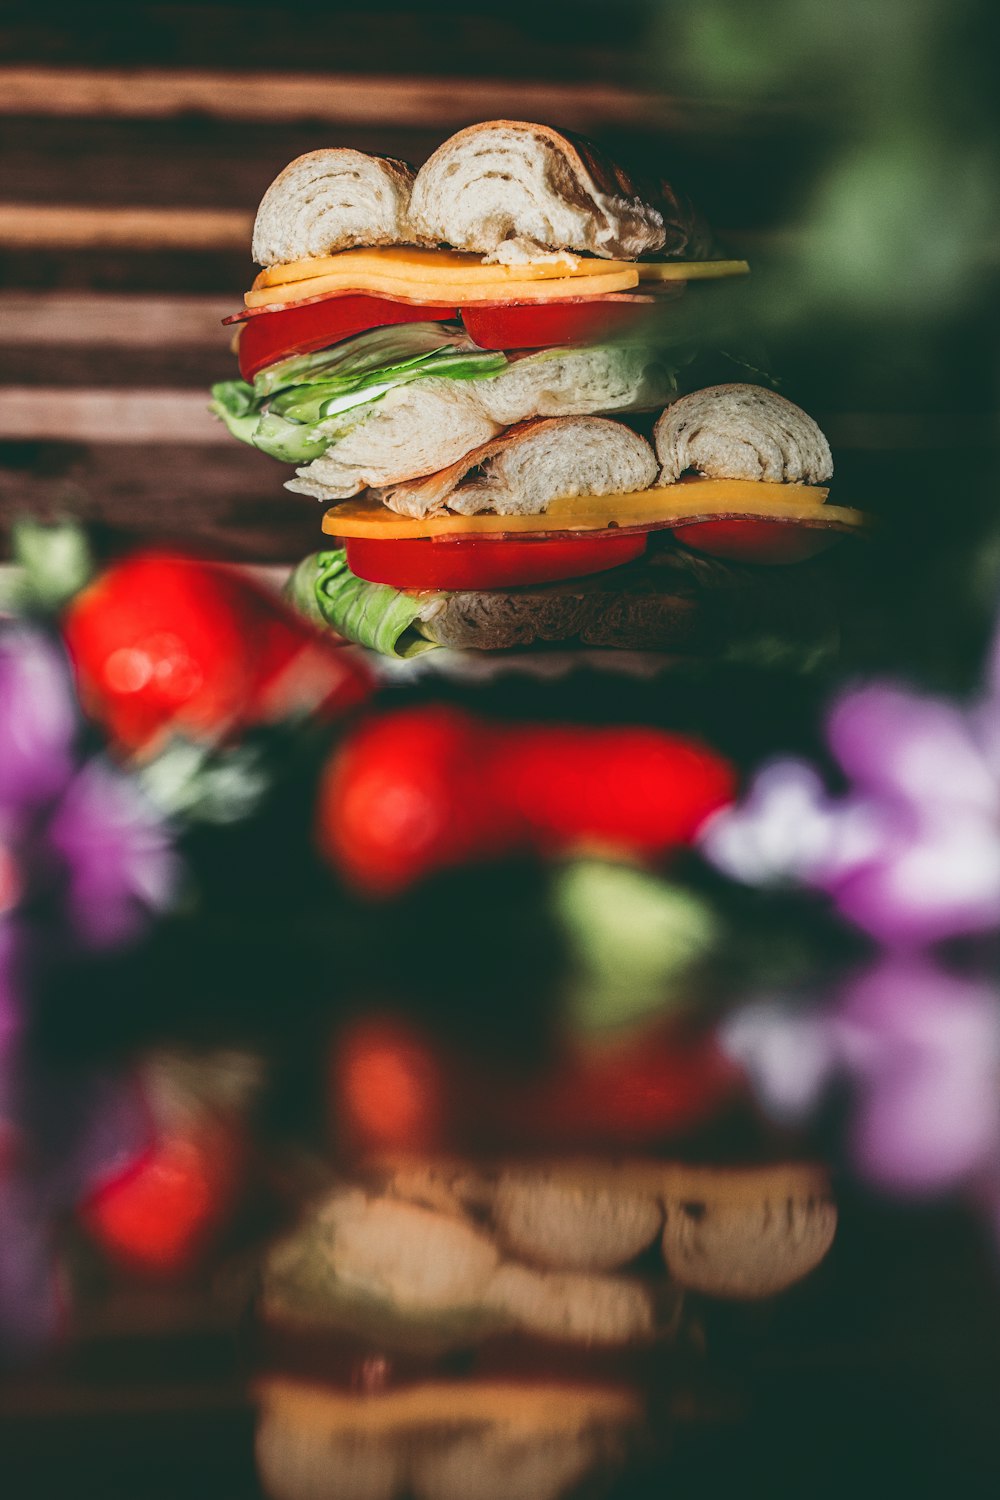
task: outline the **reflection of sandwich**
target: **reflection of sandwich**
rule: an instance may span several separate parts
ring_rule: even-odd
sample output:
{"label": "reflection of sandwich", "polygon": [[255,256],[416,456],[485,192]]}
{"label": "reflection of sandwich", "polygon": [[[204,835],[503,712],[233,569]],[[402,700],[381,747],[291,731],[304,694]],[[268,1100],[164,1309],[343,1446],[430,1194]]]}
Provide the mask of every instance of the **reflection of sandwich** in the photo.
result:
{"label": "reflection of sandwich", "polygon": [[377,1170],[365,1188],[338,1189],[269,1257],[262,1294],[262,1355],[269,1369],[260,1386],[259,1463],[266,1490],[278,1500],[312,1497],[397,1496],[554,1500],[639,1449],[654,1447],[669,1407],[685,1289],[716,1297],[759,1298],[775,1294],[805,1275],[823,1258],[833,1238],[836,1217],[823,1170],[802,1165],[730,1170],[631,1159],[625,1162],[565,1161],[485,1167],[427,1160],[391,1163]]}
{"label": "reflection of sandwich", "polygon": [[[306,559],[293,578],[293,597],[300,606],[347,637],[392,654],[408,655],[434,644],[493,648],[576,639],[590,644],[681,649],[704,642],[714,607],[730,604],[734,589],[705,590],[704,570],[684,564],[690,549],[753,563],[809,558],[839,533],[860,529],[864,519],[854,510],[826,504],[832,465],[828,443],[815,422],[791,402],[761,387],[729,385],[692,393],[665,409],[653,430],[657,450],[621,421],[591,415],[519,423],[429,474],[371,488],[328,511],[323,528],[343,540],[343,548]],[[446,444],[435,452],[436,430],[416,420],[415,440],[428,461],[449,451]],[[780,607],[780,590],[768,589],[770,608]],[[724,565],[709,572],[732,583]]]}
{"label": "reflection of sandwich", "polygon": [[[312,152],[288,165],[264,195],[255,224],[253,254],[262,267],[238,321],[241,380],[216,385],[214,409],[238,436],[299,468],[289,487],[327,499],[345,498],[370,483],[391,484],[448,464],[508,425],[534,416],[653,409],[673,392],[672,375],[655,353],[648,314],[690,281],[746,271],[742,262],[689,258],[704,251],[704,236],[683,200],[666,187],[644,197],[622,171],[588,146],[541,126],[501,121],[472,127],[447,140],[416,175],[403,163],[343,149]],[[433,458],[412,435],[421,425],[436,429]],[[639,261],[638,256],[658,253],[669,259]]]}

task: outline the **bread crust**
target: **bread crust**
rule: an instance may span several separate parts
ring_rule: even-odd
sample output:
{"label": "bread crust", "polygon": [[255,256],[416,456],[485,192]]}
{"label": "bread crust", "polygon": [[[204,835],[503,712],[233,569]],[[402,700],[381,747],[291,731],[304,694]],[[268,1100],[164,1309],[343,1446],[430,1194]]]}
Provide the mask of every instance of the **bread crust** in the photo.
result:
{"label": "bread crust", "polygon": [[[488,510],[500,514],[543,514],[551,499],[572,494],[623,494],[647,488],[656,476],[656,461],[647,441],[621,423],[597,416],[531,419],[508,429],[434,475],[375,491],[384,504],[402,514],[423,517],[446,508],[469,515]],[[475,479],[462,484],[471,473]]]}
{"label": "bread crust", "polygon": [[256,263],[265,267],[326,255],[354,247],[425,243],[414,236],[408,213],[415,171],[406,163],[393,158],[374,156],[347,148],[325,148],[306,153],[289,163],[267,189],[257,210],[251,250]]}
{"label": "bread crust", "polygon": [[660,483],[675,483],[684,473],[693,470],[707,477],[821,484],[832,476],[833,466],[829,445],[817,423],[805,411],[770,389],[754,385],[733,383],[704,388],[682,397],[667,407],[655,424],[653,436],[661,466]]}
{"label": "bread crust", "polygon": [[506,241],[519,240],[527,249],[577,251],[605,257],[631,259],[663,248],[666,238],[663,214],[644,198],[628,174],[590,143],[546,126],[523,121],[495,120],[466,127],[444,142],[417,173],[411,201],[411,219],[418,232],[435,241],[494,257]]}

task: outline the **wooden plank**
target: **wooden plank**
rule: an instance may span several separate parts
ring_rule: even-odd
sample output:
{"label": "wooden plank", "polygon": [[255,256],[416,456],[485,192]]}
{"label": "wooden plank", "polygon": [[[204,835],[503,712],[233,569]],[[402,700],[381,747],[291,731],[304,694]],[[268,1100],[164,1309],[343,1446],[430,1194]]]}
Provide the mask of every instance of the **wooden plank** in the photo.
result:
{"label": "wooden plank", "polygon": [[0,56],[10,62],[38,65],[160,67],[170,63],[212,70],[220,66],[300,73],[371,72],[373,65],[389,73],[522,76],[576,79],[636,76],[640,43],[648,29],[648,0],[617,0],[612,17],[606,6],[583,1],[553,0],[541,7],[536,0],[506,0],[502,6],[477,7],[464,0],[427,0],[419,5],[370,0],[364,6],[316,5],[315,0],[287,0],[278,10],[271,0],[216,0],[198,4],[153,0],[88,0],[49,0],[43,12],[34,13],[27,7],[5,7],[0,22]]}
{"label": "wooden plank", "polygon": [[555,119],[572,128],[584,129],[613,124],[650,124],[680,129],[693,129],[703,112],[687,101],[593,79],[585,82],[557,82],[458,76],[395,76],[383,73],[305,75],[177,69],[122,68],[100,69],[14,66],[0,67],[0,114],[161,118],[195,112],[212,118],[281,122],[314,121],[318,123],[456,127],[485,118]]}
{"label": "wooden plank", "polygon": [[290,468],[224,435],[229,443],[175,444],[159,441],[137,444],[23,440],[0,440],[0,552],[9,557],[9,528],[14,520],[28,514],[47,521],[71,514],[123,546],[168,538],[236,560],[264,563],[294,562],[325,543],[319,527],[324,507],[310,497],[294,495],[282,488]]}
{"label": "wooden plank", "polygon": [[228,298],[231,312],[242,306],[242,294],[254,273],[247,246],[240,251],[228,250],[191,249],[180,246],[134,249],[124,246],[92,246],[74,249],[24,246],[6,249],[0,244],[0,285],[28,293],[47,293],[55,288],[91,293],[211,295]]}
{"label": "wooden plank", "polygon": [[64,442],[107,443],[133,445],[153,442],[184,445],[234,444],[226,426],[207,411],[208,393],[151,389],[139,390],[68,389],[59,387],[0,387],[0,438],[52,439]]}
{"label": "wooden plank", "polygon": [[71,205],[0,203],[0,247],[15,249],[26,247],[69,249],[107,248],[221,250],[249,249],[254,214],[224,209],[185,209],[146,207],[83,207]]}
{"label": "wooden plank", "polygon": [[[239,121],[186,115],[132,119],[124,117],[0,116],[0,151],[4,159],[3,196],[7,201],[87,203],[128,206],[176,204],[188,207],[253,209],[270,181],[293,157],[318,147],[349,146],[374,154],[388,154],[420,164],[440,143],[452,127],[346,123]],[[716,224],[767,225],[773,218],[776,204],[798,201],[816,132],[797,127],[796,132],[771,130],[763,140],[758,132],[731,127],[718,134],[683,132],[652,123],[647,125],[589,125],[587,133],[636,172],[665,176],[691,193]]]}
{"label": "wooden plank", "polygon": [[119,343],[11,344],[8,348],[8,370],[16,375],[19,388],[60,389],[60,399],[75,389],[99,388],[108,391],[159,389],[199,392],[207,403],[211,384],[238,376],[237,362],[230,349],[226,330],[219,328],[214,345],[179,345],[159,341]]}
{"label": "wooden plank", "polygon": [[237,297],[229,299],[179,295],[170,298],[110,293],[83,293],[59,290],[39,293],[0,291],[0,319],[6,344],[49,345],[63,347],[67,345],[224,346],[230,335],[219,325],[240,303]]}

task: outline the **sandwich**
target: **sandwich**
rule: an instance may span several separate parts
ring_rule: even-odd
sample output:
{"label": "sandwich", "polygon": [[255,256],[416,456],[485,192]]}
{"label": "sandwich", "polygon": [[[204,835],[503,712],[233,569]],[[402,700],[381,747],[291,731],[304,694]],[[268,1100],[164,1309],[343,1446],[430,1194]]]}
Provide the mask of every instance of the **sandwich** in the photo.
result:
{"label": "sandwich", "polygon": [[511,1495],[552,1500],[607,1478],[634,1459],[656,1460],[692,1359],[684,1297],[747,1301],[770,1298],[809,1273],[824,1257],[833,1239],[837,1216],[824,1170],[804,1164],[719,1169],[631,1157],[624,1159],[501,1161],[488,1164],[420,1158],[371,1163],[356,1180],[330,1189],[266,1259],[258,1308],[258,1467],[265,1492],[276,1500],[418,1495],[428,1500],[504,1500]]}
{"label": "sandwich", "polygon": [[213,408],[236,436],[295,468],[285,487],[328,504],[322,529],[341,544],[307,558],[292,578],[291,597],[305,612],[346,638],[390,655],[408,656],[439,646],[495,650],[547,642],[702,652],[738,630],[749,595],[765,629],[782,633],[781,612],[803,621],[794,588],[750,587],[759,564],[810,558],[840,532],[862,529],[857,512],[824,504],[832,465],[826,439],[807,415],[766,388],[726,385],[680,397],[681,379],[693,356],[690,319],[675,326],[660,312],[692,282],[742,274],[747,264],[723,259],[689,202],[668,185],[643,186],[587,143],[539,124],[494,120],[457,132],[416,172],[400,161],[342,149],[313,151],[291,163],[265,192],[254,227],[253,254],[262,269],[236,316],[241,379],[215,385]]}
{"label": "sandwich", "polygon": [[448,139],[416,174],[405,163],[341,148],[313,151],[291,163],[267,189],[255,220],[252,249],[261,271],[235,317],[241,379],[213,387],[213,409],[236,436],[297,469],[287,488],[328,502],[432,472],[499,434],[505,427],[534,417],[656,410],[676,389],[676,366],[687,352],[664,353],[649,316],[693,281],[742,274],[746,263],[719,259],[691,206],[667,185],[641,191],[624,171],[586,143],[539,125],[496,120],[471,127]]}
{"label": "sandwich", "polygon": [[857,510],[827,503],[833,458],[819,425],[796,405],[763,386],[723,385],[687,394],[665,408],[654,423],[651,442],[617,418],[591,415],[521,421],[432,473],[377,486],[328,510],[322,526],[342,544],[307,558],[292,576],[291,597],[305,612],[347,638],[390,655],[410,656],[435,646],[490,649],[570,641],[596,646],[683,651],[712,648],[734,632],[749,609],[762,626],[804,625],[821,602],[807,573],[800,589],[775,587],[769,564],[808,560],[841,534],[863,532],[866,518]]}

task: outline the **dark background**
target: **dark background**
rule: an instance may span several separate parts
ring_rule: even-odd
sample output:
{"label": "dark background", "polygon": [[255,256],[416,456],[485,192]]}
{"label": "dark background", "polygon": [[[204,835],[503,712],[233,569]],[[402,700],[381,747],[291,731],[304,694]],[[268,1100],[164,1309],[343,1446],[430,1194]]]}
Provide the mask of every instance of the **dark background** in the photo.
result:
{"label": "dark background", "polygon": [[[80,514],[111,544],[171,533],[247,561],[291,562],[318,542],[316,504],[282,491],[278,466],[233,442],[203,411],[207,384],[232,372],[222,317],[237,308],[250,278],[249,227],[263,188],[296,153],[339,143],[422,161],[448,132],[487,115],[536,118],[586,131],[634,166],[657,169],[693,194],[733,252],[754,262],[745,308],[748,336],[764,339],[787,393],[816,413],[835,445],[838,501],[879,511],[885,529],[857,583],[866,628],[850,637],[856,660],[960,689],[974,681],[996,590],[996,234],[984,205],[998,141],[989,78],[989,6],[963,3],[799,4],[506,3],[489,10],[458,4],[60,4],[4,8],[0,22],[0,322],[0,517],[5,537],[16,514]],[[709,1366],[680,1403],[674,1470],[649,1493],[706,1494],[995,1493],[1000,1476],[1000,1271],[986,1228],[955,1208],[881,1205],[845,1192],[842,1231],[827,1266],[776,1308],[708,1312]],[[255,1494],[234,1306],[193,1288],[151,1295],[126,1291],[103,1305],[56,1366],[5,1379],[0,1394],[4,1493],[238,1499]]]}

